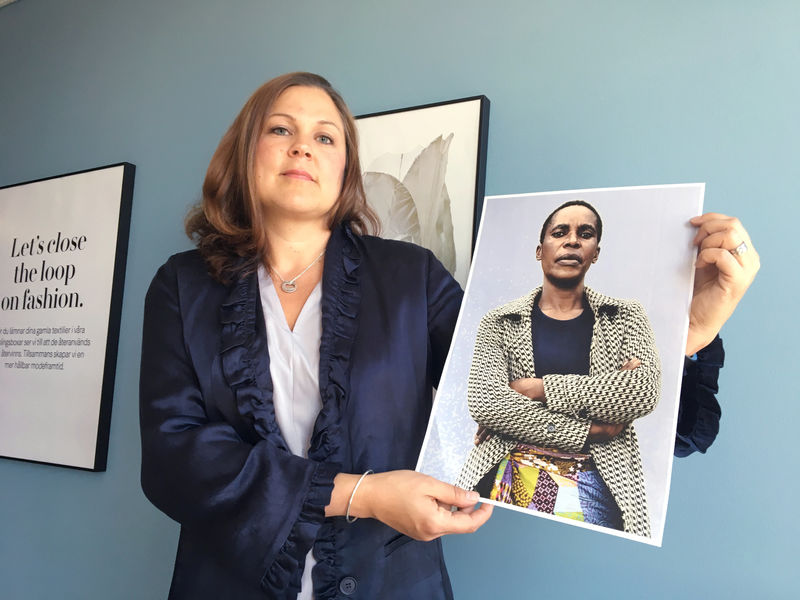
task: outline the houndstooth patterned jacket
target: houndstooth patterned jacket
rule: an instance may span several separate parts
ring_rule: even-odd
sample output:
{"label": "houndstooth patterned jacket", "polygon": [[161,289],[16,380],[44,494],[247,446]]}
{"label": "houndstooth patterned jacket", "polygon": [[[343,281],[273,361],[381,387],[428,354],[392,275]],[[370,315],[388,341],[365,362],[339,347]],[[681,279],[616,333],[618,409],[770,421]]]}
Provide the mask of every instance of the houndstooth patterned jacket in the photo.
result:
{"label": "houndstooth patterned jacket", "polygon": [[[591,444],[589,449],[599,472],[621,509],[625,532],[650,537],[650,529],[644,480],[637,440],[632,421],[653,411],[661,391],[660,363],[653,332],[642,305],[638,301],[616,299],[585,288],[586,297],[595,317],[590,353],[590,375],[547,375],[543,377],[546,403],[534,400],[512,390],[508,384],[515,379],[535,376],[531,339],[531,314],[534,300],[541,292],[540,286],[527,295],[488,312],[479,325],[468,383],[468,406],[473,419],[493,434],[471,450],[457,483],[460,488],[472,489],[486,472],[519,442],[554,448],[567,452],[580,452],[584,447],[592,420],[628,424],[617,436],[606,442]],[[619,371],[622,364],[631,357],[639,358],[642,365],[631,371]]]}

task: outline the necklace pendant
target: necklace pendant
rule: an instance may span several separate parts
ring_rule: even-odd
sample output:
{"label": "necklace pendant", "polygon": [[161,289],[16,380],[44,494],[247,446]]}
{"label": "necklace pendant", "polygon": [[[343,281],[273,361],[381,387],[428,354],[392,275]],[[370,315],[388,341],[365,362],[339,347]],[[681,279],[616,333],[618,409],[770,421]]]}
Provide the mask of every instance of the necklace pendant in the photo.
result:
{"label": "necklace pendant", "polygon": [[284,280],[274,267],[267,265],[267,266],[281,281],[280,287],[283,292],[288,293],[293,293],[296,291],[297,287],[295,282],[320,260],[325,254],[324,248],[317,258],[302,271],[292,279],[288,280]]}

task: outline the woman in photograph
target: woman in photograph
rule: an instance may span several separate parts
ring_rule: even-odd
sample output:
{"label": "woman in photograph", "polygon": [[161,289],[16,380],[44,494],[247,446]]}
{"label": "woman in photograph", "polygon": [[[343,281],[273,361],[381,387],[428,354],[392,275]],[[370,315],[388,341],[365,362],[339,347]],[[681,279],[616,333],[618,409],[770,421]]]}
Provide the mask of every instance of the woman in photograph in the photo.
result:
{"label": "woman in photograph", "polygon": [[[525,296],[487,313],[479,325],[468,383],[468,406],[480,429],[457,485],[478,491],[483,497],[546,513],[649,537],[650,531],[645,485],[634,421],[650,413],[659,401],[661,372],[654,334],[640,302],[612,298],[584,285],[588,269],[599,259],[603,222],[595,207],[576,199],[559,206],[544,221],[535,255],[543,271],[543,284]],[[680,432],[702,412],[696,408],[704,395],[698,392],[684,403],[695,408],[684,411]],[[704,355],[721,353],[721,341],[714,340]],[[718,417],[714,403],[702,407]]]}
{"label": "woman in photograph", "polygon": [[[369,236],[378,226],[364,199],[354,120],[338,93],[321,76],[295,72],[268,81],[252,95],[221,140],[207,170],[201,203],[187,217],[187,231],[198,249],[173,256],[157,272],[146,297],[140,385],[143,489],[154,505],[182,525],[169,597],[193,599],[330,598],[344,596],[387,599],[453,598],[439,536],[474,531],[490,517],[491,505],[474,508],[478,495],[412,471],[424,436],[432,399],[447,354],[462,296],[459,286],[427,249]],[[738,275],[724,306],[732,310],[747,285]]]}

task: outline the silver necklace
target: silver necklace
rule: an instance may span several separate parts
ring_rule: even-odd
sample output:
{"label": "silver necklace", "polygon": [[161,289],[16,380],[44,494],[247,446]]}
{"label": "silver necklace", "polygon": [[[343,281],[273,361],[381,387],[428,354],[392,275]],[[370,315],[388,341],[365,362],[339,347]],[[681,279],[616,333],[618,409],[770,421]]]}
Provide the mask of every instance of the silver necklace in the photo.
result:
{"label": "silver necklace", "polygon": [[297,290],[296,281],[320,260],[325,253],[324,249],[306,268],[293,278],[287,280],[283,278],[273,266],[270,266],[271,271],[275,273],[281,281],[280,287],[283,292],[288,293],[293,293]]}

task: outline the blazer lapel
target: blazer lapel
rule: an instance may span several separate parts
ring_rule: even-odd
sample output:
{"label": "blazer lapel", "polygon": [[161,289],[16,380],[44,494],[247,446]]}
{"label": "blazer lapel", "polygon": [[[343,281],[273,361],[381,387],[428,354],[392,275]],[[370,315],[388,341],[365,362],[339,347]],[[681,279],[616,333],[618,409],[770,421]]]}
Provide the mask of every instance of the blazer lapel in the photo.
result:
{"label": "blazer lapel", "polygon": [[327,247],[322,283],[321,311],[322,315],[322,333],[320,346],[319,381],[322,408],[316,420],[308,454],[309,458],[323,462],[343,463],[342,446],[346,427],[341,416],[349,399],[350,391],[349,368],[351,351],[358,329],[358,317],[361,301],[361,254],[357,239],[346,225],[333,229]]}
{"label": "blazer lapel", "polygon": [[533,358],[531,328],[532,323],[531,314],[534,300],[542,288],[537,288],[528,295],[522,298],[511,306],[505,315],[504,346],[508,349],[510,357],[509,370],[509,381],[524,377],[535,377],[535,367]]}
{"label": "blazer lapel", "polygon": [[220,307],[221,343],[220,357],[223,374],[234,395],[239,413],[246,423],[250,423],[258,436],[271,442],[281,449],[288,449],[275,419],[273,399],[273,387],[270,372],[270,364],[265,327],[261,307],[257,276],[253,273],[243,277],[231,286],[229,295]]}
{"label": "blazer lapel", "polygon": [[620,368],[623,357],[618,356],[620,349],[623,332],[623,325],[622,320],[619,316],[619,305],[610,298],[598,293],[587,287],[586,296],[590,306],[594,312],[595,320],[590,351],[590,376]]}

